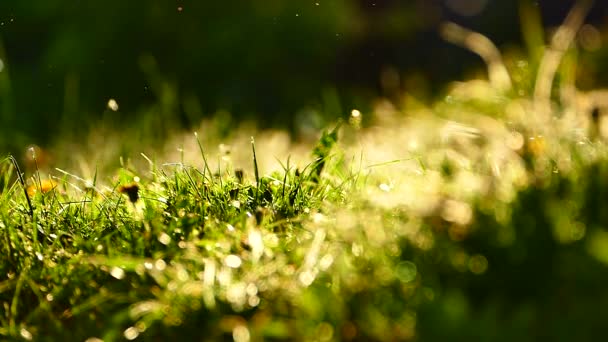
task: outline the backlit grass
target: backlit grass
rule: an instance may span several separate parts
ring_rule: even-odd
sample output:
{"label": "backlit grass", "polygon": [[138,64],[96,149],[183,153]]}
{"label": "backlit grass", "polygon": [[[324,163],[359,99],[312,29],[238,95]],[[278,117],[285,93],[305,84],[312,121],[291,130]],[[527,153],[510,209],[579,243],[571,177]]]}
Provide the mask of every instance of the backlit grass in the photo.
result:
{"label": "backlit grass", "polygon": [[[604,214],[608,199],[608,152],[599,91],[585,93],[576,90],[566,77],[556,85],[562,97],[545,97],[546,78],[555,79],[553,71],[536,77],[543,80],[533,88],[527,61],[504,65],[495,54],[488,63],[503,66],[489,80],[457,83],[442,99],[426,106],[406,96],[402,109],[388,102],[380,102],[372,113],[353,112],[349,121],[329,128],[306,152],[272,161],[286,142],[259,132],[258,144],[248,136],[236,135],[217,153],[203,133],[190,137],[179,153],[160,161],[145,154],[121,161],[121,168],[97,173],[96,160],[77,171],[65,168],[46,170],[36,166],[21,177],[16,160],[7,157],[0,164],[0,337],[13,340],[254,340],[439,340],[595,340],[604,335],[604,312],[608,299],[604,286],[608,280],[608,215]],[[471,32],[452,27],[448,35],[457,41]],[[571,59],[561,67],[573,67]]]}

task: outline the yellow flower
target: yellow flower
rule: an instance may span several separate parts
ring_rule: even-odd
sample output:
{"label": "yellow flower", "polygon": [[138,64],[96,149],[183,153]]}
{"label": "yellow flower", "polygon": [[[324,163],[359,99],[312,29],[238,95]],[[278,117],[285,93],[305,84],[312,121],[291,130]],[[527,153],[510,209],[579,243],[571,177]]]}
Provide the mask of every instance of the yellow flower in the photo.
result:
{"label": "yellow flower", "polygon": [[54,181],[50,179],[43,179],[45,180],[40,180],[40,182],[35,182],[35,184],[27,187],[27,192],[29,196],[34,196],[37,192],[46,193],[54,189],[57,187],[57,183]]}

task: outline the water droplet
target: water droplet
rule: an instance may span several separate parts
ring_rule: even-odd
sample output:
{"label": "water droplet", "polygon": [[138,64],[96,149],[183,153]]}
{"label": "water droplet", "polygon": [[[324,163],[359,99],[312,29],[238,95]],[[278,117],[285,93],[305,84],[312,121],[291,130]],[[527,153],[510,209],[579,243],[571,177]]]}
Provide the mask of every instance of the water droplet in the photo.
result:
{"label": "water droplet", "polygon": [[326,270],[333,264],[334,258],[331,254],[326,254],[321,258],[319,262],[319,266],[321,270]]}
{"label": "water droplet", "polygon": [[171,241],[171,237],[167,234],[163,232],[158,238],[158,241],[164,245],[168,245]]}
{"label": "water droplet", "polygon": [[249,232],[248,236],[248,240],[250,245],[252,249],[252,255],[254,262],[258,260],[263,255],[264,251],[264,244],[263,239],[261,234],[258,230],[254,229]]}
{"label": "water droplet", "polygon": [[307,286],[311,285],[315,278],[315,275],[312,271],[308,270],[301,273],[300,273],[299,277],[299,281],[305,286]]}
{"label": "water droplet", "polygon": [[228,255],[225,259],[225,262],[226,266],[233,268],[237,268],[241,266],[242,262],[241,258],[239,256],[231,254],[232,255]]}
{"label": "water droplet", "polygon": [[99,338],[95,337],[90,337],[86,339],[85,342],[103,342],[103,340]]}
{"label": "water droplet", "polygon": [[20,335],[26,340],[32,340],[33,336],[27,329],[23,328],[20,331]]}
{"label": "water droplet", "polygon": [[126,329],[123,334],[126,339],[129,340],[133,340],[135,339],[139,336],[139,332],[137,328],[133,327],[130,327]]}
{"label": "water droplet", "polygon": [[250,333],[246,326],[244,325],[237,325],[233,330],[233,338],[235,342],[249,342],[250,340]]}
{"label": "water droplet", "polygon": [[189,279],[189,275],[187,271],[184,269],[179,269],[179,271],[177,273],[177,277],[180,281],[184,282],[188,280]]}
{"label": "water droplet", "polygon": [[113,111],[118,111],[119,107],[119,106],[116,100],[112,98],[110,100],[109,98],[107,105],[108,109],[112,110]]}
{"label": "water droplet", "polygon": [[251,296],[248,300],[248,302],[249,306],[254,307],[255,307],[260,304],[260,299],[256,294],[255,296]]}
{"label": "water droplet", "polygon": [[389,192],[391,190],[391,186],[387,184],[383,183],[379,185],[380,190],[384,191],[385,192]]}
{"label": "water droplet", "polygon": [[166,262],[162,259],[158,259],[155,263],[155,268],[160,271],[163,271],[166,267]]}
{"label": "water droplet", "polygon": [[253,283],[249,283],[246,288],[246,291],[249,296],[253,296],[257,295],[258,291],[258,290],[257,286]]}
{"label": "water droplet", "polygon": [[120,280],[124,278],[125,276],[125,272],[122,268],[118,267],[113,267],[110,273],[113,277]]}

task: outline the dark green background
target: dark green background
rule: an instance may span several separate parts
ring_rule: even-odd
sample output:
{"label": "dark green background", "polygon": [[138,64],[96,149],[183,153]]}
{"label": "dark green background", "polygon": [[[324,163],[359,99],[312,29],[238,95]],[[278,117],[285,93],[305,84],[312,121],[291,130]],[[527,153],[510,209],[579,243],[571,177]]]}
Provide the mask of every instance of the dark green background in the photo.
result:
{"label": "dark green background", "polygon": [[[463,78],[465,71],[482,66],[479,58],[461,48],[444,43],[436,32],[440,21],[452,20],[485,33],[500,46],[521,44],[517,1],[488,0],[485,9],[475,16],[461,16],[442,0],[424,1],[358,0],[279,1],[109,0],[104,1],[0,0],[0,57],[6,66],[0,76],[0,148],[19,148],[30,143],[45,144],[68,131],[87,131],[90,123],[107,116],[106,103],[111,97],[119,101],[120,113],[111,115],[108,121],[118,124],[140,120],[147,115],[162,115],[176,128],[190,127],[221,109],[229,111],[234,119],[255,118],[261,127],[276,126],[293,128],[296,113],[304,108],[314,108],[329,118],[341,116],[352,107],[366,109],[374,97],[394,95],[395,90],[382,88],[381,75],[388,70],[397,73],[403,82],[410,75],[421,76],[428,80],[424,89],[408,89],[406,82],[399,83],[397,91],[407,91],[423,96],[436,95],[447,81]],[[573,1],[539,1],[546,26],[554,26],[564,18]],[[598,2],[589,19],[594,23],[605,24],[606,6]],[[327,105],[337,98],[342,106]]]}

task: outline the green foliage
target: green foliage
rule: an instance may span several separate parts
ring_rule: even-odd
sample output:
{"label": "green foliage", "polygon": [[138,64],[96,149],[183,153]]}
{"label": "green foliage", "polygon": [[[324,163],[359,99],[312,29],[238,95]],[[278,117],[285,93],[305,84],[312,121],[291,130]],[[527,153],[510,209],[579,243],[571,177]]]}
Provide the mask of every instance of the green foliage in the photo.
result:
{"label": "green foliage", "polygon": [[[356,168],[356,163],[345,162],[349,148],[339,145],[339,126],[323,133],[312,152],[312,162],[301,171],[288,163],[279,171],[264,175],[257,170],[259,152],[252,143],[252,177],[230,167],[214,174],[207,164],[203,145],[198,142],[204,165],[195,166],[178,163],[158,165],[149,160],[149,172],[125,164],[105,186],[96,179],[86,180],[63,170],[54,190],[42,190],[44,178],[28,183],[39,191],[29,193],[15,175],[15,164],[4,161],[0,202],[1,262],[0,300],[1,304],[0,333],[6,338],[82,340],[91,337],[113,340],[122,338],[163,339],[179,336],[188,339],[293,339],[388,340],[417,338],[427,340],[513,339],[530,340],[541,338],[566,341],[583,335],[571,326],[585,326],[584,336],[591,339],[603,334],[602,307],[608,300],[601,286],[606,280],[607,217],[602,209],[606,204],[608,162],[605,145],[602,141],[584,142],[561,124],[537,126],[529,117],[504,113],[505,121],[517,129],[503,130],[487,125],[486,118],[466,115],[467,98],[451,97],[462,126],[446,125],[443,120],[421,116],[418,125],[385,127],[382,136],[401,140],[405,129],[412,138],[430,129],[445,137],[443,143],[433,138],[423,141],[423,151],[417,158],[373,165],[369,173]],[[391,168],[393,188],[382,183]],[[450,115],[443,103],[433,109]],[[569,315],[558,314],[561,306],[567,306]],[[439,189],[439,197],[428,192],[429,187]],[[342,134],[361,134],[343,127]],[[26,202],[31,195],[33,216]],[[412,194],[399,191],[406,185]],[[403,143],[396,139],[398,154]],[[414,203],[404,199],[414,195]]]}
{"label": "green foliage", "polygon": [[311,171],[311,176],[313,180],[318,181],[320,177],[326,162],[330,155],[331,150],[333,146],[337,143],[338,137],[338,132],[340,125],[337,125],[333,130],[329,131],[324,131],[320,139],[314,148],[312,153],[315,160],[314,164]]}
{"label": "green foliage", "polygon": [[[31,216],[26,203],[30,198],[23,183],[11,183],[11,172],[4,173],[5,190],[2,194],[0,221],[4,240],[0,273],[8,277],[1,282],[0,295],[3,307],[1,335],[13,338],[19,337],[85,339],[94,335],[109,340],[146,332],[149,337],[171,336],[176,325],[185,336],[221,337],[232,332],[239,320],[231,321],[230,315],[241,314],[251,319],[266,294],[289,307],[294,305],[292,296],[302,290],[294,276],[301,264],[306,250],[295,241],[307,238],[303,225],[310,213],[318,210],[325,195],[320,187],[333,187],[326,181],[313,179],[313,173],[302,173],[286,168],[284,172],[262,177],[252,184],[228,169],[224,174],[212,174],[207,166],[200,169],[180,163],[159,167],[152,163],[150,172],[144,176],[128,167],[119,170],[111,188],[101,189],[95,183],[63,171],[67,178],[58,179],[60,186],[45,193],[35,182],[33,187],[40,190],[33,195],[34,210]],[[286,338],[290,333],[289,322],[274,321],[271,325],[257,327],[257,334]],[[269,307],[262,310],[262,315],[272,314],[275,309]],[[81,189],[75,193],[70,185]],[[4,162],[5,168],[15,165]]]}

